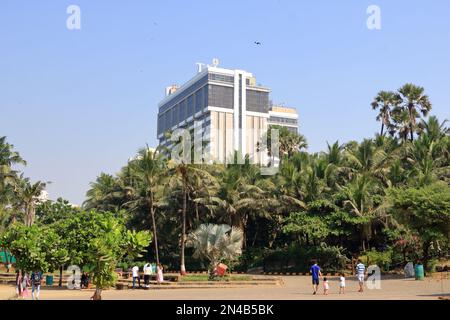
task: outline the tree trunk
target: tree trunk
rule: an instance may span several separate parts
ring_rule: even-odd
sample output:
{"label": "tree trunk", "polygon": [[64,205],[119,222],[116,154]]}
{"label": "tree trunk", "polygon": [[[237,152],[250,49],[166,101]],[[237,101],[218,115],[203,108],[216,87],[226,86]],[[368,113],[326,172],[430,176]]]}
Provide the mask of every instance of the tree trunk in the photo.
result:
{"label": "tree trunk", "polygon": [[58,286],[61,287],[62,287],[63,275],[63,266],[61,265],[60,267],[59,282]]}
{"label": "tree trunk", "polygon": [[153,194],[151,194],[151,199],[150,210],[152,222],[153,233],[154,239],[155,253],[157,265],[159,265],[159,256],[158,247],[157,234],[155,218],[155,211],[153,205]]}
{"label": "tree trunk", "polygon": [[412,142],[414,138],[413,125],[413,118],[412,107],[408,107],[409,111],[409,115],[410,119],[409,118],[410,124],[409,123],[410,130],[410,141]]}
{"label": "tree trunk", "polygon": [[180,258],[181,256],[180,271],[181,275],[185,275],[186,274],[185,261],[185,249],[186,229],[186,216],[187,198],[187,194],[186,187],[184,187],[183,194],[183,200],[182,221],[182,225],[181,246],[181,251]]}
{"label": "tree trunk", "polygon": [[5,264],[7,272],[8,273],[10,272],[9,267],[8,252],[7,254],[6,248],[3,248],[4,252],[5,260]]}
{"label": "tree trunk", "polygon": [[429,254],[430,242],[429,244],[428,242],[424,244],[423,249],[423,260],[424,274],[427,275],[428,263],[429,258]]}
{"label": "tree trunk", "polygon": [[383,136],[384,128],[384,122],[382,121],[381,131],[380,135]]}
{"label": "tree trunk", "polygon": [[102,289],[98,288],[96,288],[95,292],[91,299],[97,301],[102,300],[101,293],[102,293]]}

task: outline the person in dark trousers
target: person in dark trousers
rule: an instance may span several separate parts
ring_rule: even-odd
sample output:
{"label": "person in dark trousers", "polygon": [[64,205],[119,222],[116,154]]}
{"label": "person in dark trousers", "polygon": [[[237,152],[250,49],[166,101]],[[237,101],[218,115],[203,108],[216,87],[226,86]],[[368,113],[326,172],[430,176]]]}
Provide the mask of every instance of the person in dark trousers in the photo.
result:
{"label": "person in dark trousers", "polygon": [[313,260],[313,264],[310,269],[310,272],[312,276],[313,295],[315,295],[317,292],[319,284],[319,278],[322,277],[321,269],[320,268],[316,260]]}
{"label": "person in dark trousers", "polygon": [[31,276],[32,288],[32,299],[35,300],[39,300],[40,291],[42,279],[43,275],[42,272],[36,271],[34,271]]}
{"label": "person in dark trousers", "polygon": [[83,289],[83,288],[87,289],[89,286],[89,276],[87,272],[83,272],[81,278],[81,283],[80,288]]}
{"label": "person in dark trousers", "polygon": [[140,282],[139,268],[136,264],[135,266],[133,266],[131,270],[132,272],[132,288],[135,289],[136,281],[137,279],[138,283],[138,288],[140,288],[141,287]]}

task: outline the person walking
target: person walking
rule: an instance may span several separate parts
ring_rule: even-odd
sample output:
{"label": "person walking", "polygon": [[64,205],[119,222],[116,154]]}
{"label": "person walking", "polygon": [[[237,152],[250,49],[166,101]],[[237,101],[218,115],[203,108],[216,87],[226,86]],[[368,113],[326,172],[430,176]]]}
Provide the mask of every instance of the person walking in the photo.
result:
{"label": "person walking", "polygon": [[319,278],[322,277],[321,269],[320,268],[316,260],[313,260],[313,264],[310,269],[310,272],[312,276],[313,295],[315,295],[317,292],[319,284]]}
{"label": "person walking", "polygon": [[146,288],[149,288],[150,277],[152,273],[152,267],[150,263],[146,263],[144,266],[143,270],[144,272],[144,283]]}
{"label": "person walking", "polygon": [[30,284],[30,280],[27,273],[24,273],[22,280],[22,285],[21,283],[22,289],[22,293],[21,297],[24,298],[28,298],[29,296],[29,292],[28,288]]}
{"label": "person walking", "polygon": [[32,299],[35,300],[39,300],[41,284],[43,275],[42,272],[36,271],[34,271],[31,276],[32,288]]}
{"label": "person walking", "polygon": [[163,266],[160,264],[158,264],[157,267],[157,280],[158,284],[160,284],[164,281],[163,272]]}
{"label": "person walking", "polygon": [[361,259],[358,259],[358,264],[356,265],[356,269],[357,277],[359,285],[359,289],[358,292],[363,292],[365,277],[366,266],[362,263]]}
{"label": "person walking", "polygon": [[328,295],[329,289],[330,289],[329,282],[327,278],[328,277],[324,277],[323,281],[324,295]]}
{"label": "person walking", "polygon": [[343,273],[340,274],[339,283],[339,294],[345,294],[345,285],[346,287],[345,280],[345,274]]}
{"label": "person walking", "polygon": [[134,267],[133,265],[131,272],[132,270],[132,288],[135,289],[136,279],[138,282],[138,286],[140,289],[140,281],[139,268],[136,264]]}
{"label": "person walking", "polygon": [[16,283],[15,281],[16,287],[16,296],[17,298],[21,298],[22,296],[22,279],[23,279],[21,270],[18,270],[16,274]]}

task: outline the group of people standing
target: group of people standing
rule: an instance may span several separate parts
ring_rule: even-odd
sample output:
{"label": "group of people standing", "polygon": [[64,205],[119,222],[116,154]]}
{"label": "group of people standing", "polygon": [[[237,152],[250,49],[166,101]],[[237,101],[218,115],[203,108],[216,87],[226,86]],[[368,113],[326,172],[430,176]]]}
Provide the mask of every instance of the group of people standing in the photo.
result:
{"label": "group of people standing", "polygon": [[[323,277],[322,273],[317,261],[313,261],[313,264],[310,269],[310,272],[312,276],[313,295],[316,295],[319,286],[320,278],[323,278],[323,289],[324,295],[328,295],[330,288],[329,282],[327,277]],[[358,263],[356,266],[356,273],[359,286],[358,292],[363,292],[364,288],[365,274],[366,268],[362,261],[358,259]],[[339,279],[339,294],[345,294],[346,281],[345,274],[341,272]]]}
{"label": "group of people standing", "polygon": [[[156,280],[158,284],[162,283],[164,281],[163,270],[164,270],[162,265],[160,264],[155,264],[147,263],[143,266],[144,282],[144,287],[149,289],[150,285],[150,279],[153,274],[156,274]],[[132,276],[132,288],[135,289],[136,287],[136,281],[138,284],[139,289],[141,287],[140,280],[141,279],[140,274],[139,266],[136,265],[131,268]]]}
{"label": "group of people standing", "polygon": [[42,279],[43,277],[43,273],[38,271],[33,271],[30,277],[27,272],[22,272],[20,269],[16,274],[16,297],[20,299],[29,298],[29,291],[28,289],[31,285],[31,295],[33,300],[39,300],[40,291]]}

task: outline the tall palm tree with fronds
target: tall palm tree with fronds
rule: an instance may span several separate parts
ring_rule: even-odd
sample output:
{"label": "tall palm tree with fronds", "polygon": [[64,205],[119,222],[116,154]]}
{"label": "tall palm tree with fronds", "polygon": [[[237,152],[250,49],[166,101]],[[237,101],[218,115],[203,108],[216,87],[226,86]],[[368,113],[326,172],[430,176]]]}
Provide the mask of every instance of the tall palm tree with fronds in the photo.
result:
{"label": "tall palm tree with fronds", "polygon": [[374,196],[377,192],[379,188],[373,178],[367,174],[359,174],[353,178],[353,180],[340,188],[346,198],[344,204],[360,221],[360,237],[362,250],[365,251],[369,246],[370,240],[373,232],[372,228],[375,221],[380,221],[386,223],[389,217],[386,213],[388,206],[387,202],[377,203],[374,200]]}
{"label": "tall palm tree with fronds", "polygon": [[14,150],[14,146],[10,144],[6,141],[6,136],[0,138],[0,204],[4,203],[8,197],[8,195],[11,195],[11,192],[14,187],[19,181],[18,172],[11,168],[15,165],[26,165],[26,161],[22,159],[22,158],[18,152]]}
{"label": "tall palm tree with fronds", "polygon": [[418,133],[419,135],[426,134],[434,141],[435,141],[441,138],[446,135],[450,135],[450,127],[447,127],[446,124],[449,120],[445,120],[441,122],[440,123],[436,116],[430,116],[427,121],[423,120],[418,124]]}
{"label": "tall palm tree with fronds", "polygon": [[86,194],[87,199],[84,201],[83,206],[86,209],[96,209],[102,211],[116,211],[121,207],[116,199],[121,197],[121,192],[118,185],[118,179],[112,175],[104,173],[102,173],[96,178],[95,182],[90,182],[90,188]]}
{"label": "tall palm tree with fronds", "polygon": [[[214,183],[215,179],[208,171],[203,168],[203,165],[199,165],[185,162],[184,160],[176,163],[172,160],[169,160],[168,165],[168,175],[170,176],[167,190],[170,194],[178,185],[182,191],[182,208],[181,213],[182,227],[180,243],[180,271],[181,275],[186,275],[185,258],[186,233],[187,219],[187,207],[189,194],[192,193],[194,186],[198,186],[200,184],[206,187]],[[200,179],[201,183],[198,183]]]}
{"label": "tall palm tree with fronds", "polygon": [[28,178],[21,177],[21,180],[16,190],[18,199],[20,203],[24,213],[24,221],[27,226],[32,226],[35,220],[36,206],[42,193],[46,187],[46,183],[38,181],[33,184]]}
{"label": "tall palm tree with fronds", "polygon": [[[157,231],[155,219],[156,205],[158,199],[155,198],[155,195],[159,194],[166,178],[165,172],[166,168],[166,163],[163,157],[163,155],[156,150],[152,150],[148,147],[139,150],[137,157],[129,163],[129,165],[133,173],[143,184],[145,197],[149,210],[152,223],[153,235],[153,240],[155,248],[155,253],[157,264],[159,264],[159,257],[158,244]],[[134,199],[132,203],[138,204]]]}
{"label": "tall palm tree with fronds", "polygon": [[408,115],[409,128],[410,140],[413,141],[414,139],[414,133],[417,129],[417,120],[421,115],[426,117],[432,108],[431,102],[429,98],[425,93],[425,89],[422,87],[414,85],[409,83],[410,84],[406,84],[398,90],[399,94],[398,96],[401,108],[407,111]]}
{"label": "tall palm tree with fronds", "polygon": [[391,91],[380,91],[374,99],[371,105],[372,105],[373,110],[379,109],[379,112],[376,118],[378,122],[381,121],[381,130],[380,135],[383,135],[385,127],[388,128],[391,126],[391,114],[394,107],[398,104],[399,100],[397,94]]}
{"label": "tall palm tree with fronds", "polygon": [[350,178],[358,174],[367,174],[378,178],[381,182],[386,182],[386,175],[388,170],[389,158],[385,151],[381,148],[377,147],[373,141],[369,139],[365,139],[360,144],[348,146],[345,152],[346,161],[350,172]]}

